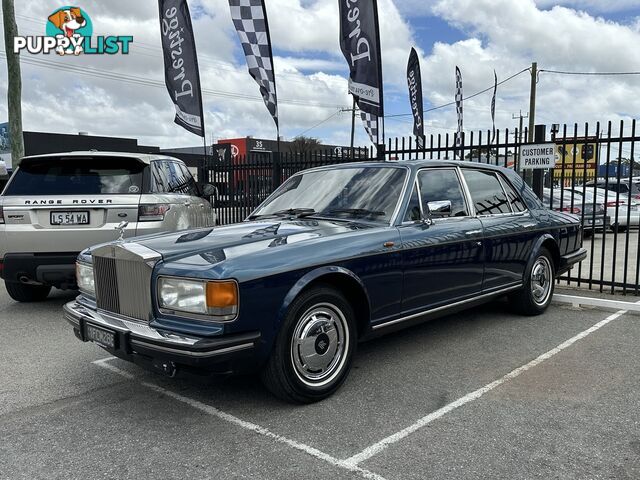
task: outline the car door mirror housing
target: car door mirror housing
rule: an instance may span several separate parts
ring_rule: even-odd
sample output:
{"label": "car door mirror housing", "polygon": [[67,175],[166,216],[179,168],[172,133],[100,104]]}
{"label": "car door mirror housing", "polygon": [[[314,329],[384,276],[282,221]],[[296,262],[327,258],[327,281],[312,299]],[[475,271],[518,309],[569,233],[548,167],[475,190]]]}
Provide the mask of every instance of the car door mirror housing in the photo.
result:
{"label": "car door mirror housing", "polygon": [[451,216],[452,210],[452,204],[450,200],[443,200],[441,201],[436,201],[428,202],[427,205],[428,216],[431,218],[442,218]]}
{"label": "car door mirror housing", "polygon": [[214,185],[206,183],[202,185],[201,190],[203,198],[204,197],[208,197],[217,196],[217,189]]}

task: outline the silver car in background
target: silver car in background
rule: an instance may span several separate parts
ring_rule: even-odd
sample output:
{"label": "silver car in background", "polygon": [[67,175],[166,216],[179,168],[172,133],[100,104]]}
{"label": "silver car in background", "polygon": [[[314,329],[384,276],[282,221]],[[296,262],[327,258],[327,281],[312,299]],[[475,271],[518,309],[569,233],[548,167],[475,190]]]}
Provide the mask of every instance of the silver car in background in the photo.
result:
{"label": "silver car in background", "polygon": [[206,197],[214,195],[214,187],[203,185],[202,192],[183,161],[166,156],[131,153],[115,153],[90,151],[25,157],[0,195],[0,277],[4,280],[9,296],[18,301],[35,301],[45,299],[52,287],[64,289],[75,288],[75,261],[78,253],[89,246],[124,238],[162,232],[168,232],[215,225],[215,213]]}

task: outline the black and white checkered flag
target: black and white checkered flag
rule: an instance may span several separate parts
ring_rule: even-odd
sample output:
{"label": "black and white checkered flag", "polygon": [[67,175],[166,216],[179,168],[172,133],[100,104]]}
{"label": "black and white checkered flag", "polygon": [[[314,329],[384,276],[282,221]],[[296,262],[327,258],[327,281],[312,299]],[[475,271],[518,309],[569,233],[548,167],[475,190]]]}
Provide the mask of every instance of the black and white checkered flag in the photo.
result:
{"label": "black and white checkered flag", "polygon": [[378,117],[372,114],[361,110],[361,118],[363,122],[364,127],[371,140],[375,145],[378,140]]}
{"label": "black and white checkered flag", "polygon": [[277,98],[274,72],[273,67],[273,58],[265,6],[263,0],[229,0],[232,19],[242,45],[250,74],[258,84],[266,106],[278,127],[278,119]]}
{"label": "black and white checkered flag", "polygon": [[456,107],[458,126],[455,141],[456,150],[455,155],[459,154],[458,149],[462,147],[463,125],[463,95],[462,78],[460,70],[456,65],[455,73],[456,71],[456,90],[455,97]]}

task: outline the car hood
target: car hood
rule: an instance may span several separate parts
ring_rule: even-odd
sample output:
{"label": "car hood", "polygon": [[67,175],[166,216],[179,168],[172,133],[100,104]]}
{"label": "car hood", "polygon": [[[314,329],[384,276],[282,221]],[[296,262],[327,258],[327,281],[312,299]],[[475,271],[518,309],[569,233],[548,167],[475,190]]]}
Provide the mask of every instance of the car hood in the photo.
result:
{"label": "car hood", "polygon": [[130,241],[147,247],[161,254],[165,262],[169,261],[193,264],[213,264],[239,256],[270,249],[283,248],[289,245],[335,235],[373,228],[377,226],[365,223],[312,219],[296,219],[298,220],[257,221],[247,222],[225,226],[155,235],[135,238]]}

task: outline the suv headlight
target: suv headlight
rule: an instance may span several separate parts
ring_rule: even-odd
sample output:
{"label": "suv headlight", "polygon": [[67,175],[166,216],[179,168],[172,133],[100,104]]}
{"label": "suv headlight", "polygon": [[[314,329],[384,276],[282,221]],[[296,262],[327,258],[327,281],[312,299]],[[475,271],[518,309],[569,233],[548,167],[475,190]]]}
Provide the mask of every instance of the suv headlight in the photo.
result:
{"label": "suv headlight", "polygon": [[95,283],[93,271],[93,267],[90,265],[82,263],[76,263],[76,278],[79,289],[81,292],[89,295],[95,298]]}
{"label": "suv headlight", "polygon": [[186,279],[167,277],[160,277],[158,281],[158,301],[160,309],[168,313],[181,312],[209,316],[215,321],[224,321],[233,320],[238,314],[238,287],[236,281],[210,281]]}

